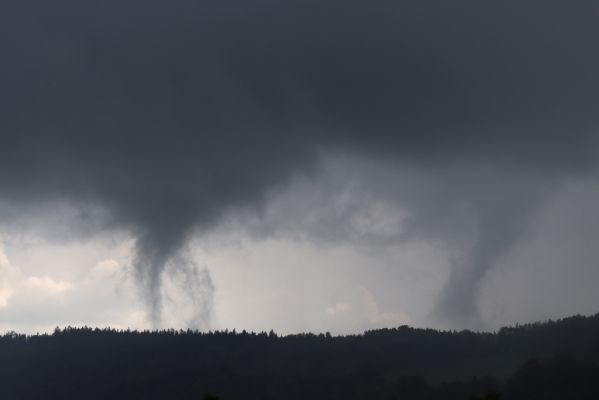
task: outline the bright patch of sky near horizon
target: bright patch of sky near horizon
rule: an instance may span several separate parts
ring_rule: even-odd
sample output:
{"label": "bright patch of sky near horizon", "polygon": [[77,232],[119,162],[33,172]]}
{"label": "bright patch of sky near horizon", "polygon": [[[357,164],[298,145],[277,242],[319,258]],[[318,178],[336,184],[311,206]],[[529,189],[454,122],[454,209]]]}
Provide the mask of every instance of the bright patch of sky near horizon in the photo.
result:
{"label": "bright patch of sky near horizon", "polygon": [[[189,245],[188,253],[197,264],[210,272],[215,288],[213,309],[209,325],[201,329],[274,330],[281,333],[330,331],[335,334],[356,333],[369,329],[402,325],[445,327],[433,314],[436,301],[448,277],[448,251],[440,244],[424,240],[356,245],[340,242],[327,242],[305,236],[281,235],[258,237],[231,225],[223,225],[209,234],[196,237]],[[145,305],[141,302],[131,268],[133,240],[124,232],[110,232],[80,239],[49,240],[46,232],[28,228],[19,230],[9,229],[2,232],[0,254],[0,332],[11,330],[30,333],[50,331],[56,326],[107,326],[138,329],[150,328]],[[599,250],[595,245],[599,236],[599,222],[594,211],[599,199],[599,184],[582,181],[566,185],[546,206],[530,231],[487,275],[482,283],[478,306],[486,329],[495,329],[501,325],[560,317],[578,313],[592,314],[599,310],[599,299],[594,295],[599,273],[595,260],[599,259]],[[163,327],[187,328],[193,307],[167,275],[163,290],[165,297]],[[363,210],[363,221],[372,220],[368,210]],[[391,220],[398,216],[384,215],[382,220]]]}

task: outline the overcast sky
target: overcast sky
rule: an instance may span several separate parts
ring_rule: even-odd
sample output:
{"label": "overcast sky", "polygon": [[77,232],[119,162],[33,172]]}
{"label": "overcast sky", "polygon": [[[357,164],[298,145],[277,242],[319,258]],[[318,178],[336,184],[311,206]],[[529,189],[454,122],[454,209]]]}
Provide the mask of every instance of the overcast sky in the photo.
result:
{"label": "overcast sky", "polygon": [[508,0],[491,4],[473,0],[440,1],[270,0],[170,1],[107,0],[102,2],[24,0],[0,4],[0,329],[33,332],[69,324],[143,328],[178,327],[348,333],[403,324],[441,328],[495,329],[503,324],[599,312],[599,247],[598,115],[599,103],[599,5],[592,1]]}

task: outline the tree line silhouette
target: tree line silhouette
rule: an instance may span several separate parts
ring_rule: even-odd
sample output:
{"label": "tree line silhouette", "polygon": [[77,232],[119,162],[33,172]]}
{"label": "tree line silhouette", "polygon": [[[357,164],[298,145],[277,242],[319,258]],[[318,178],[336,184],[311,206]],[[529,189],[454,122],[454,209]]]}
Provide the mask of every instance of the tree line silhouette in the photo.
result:
{"label": "tree line silhouette", "polygon": [[259,333],[228,331],[200,332],[189,330],[140,331],[90,328],[58,328],[51,334],[26,335],[9,332],[0,337],[0,399],[237,399],[488,399],[599,399],[599,314],[590,317],[576,316],[560,320],[503,328],[495,333],[417,329],[406,326],[368,331],[360,335],[336,336],[312,333],[279,336],[272,331]]}

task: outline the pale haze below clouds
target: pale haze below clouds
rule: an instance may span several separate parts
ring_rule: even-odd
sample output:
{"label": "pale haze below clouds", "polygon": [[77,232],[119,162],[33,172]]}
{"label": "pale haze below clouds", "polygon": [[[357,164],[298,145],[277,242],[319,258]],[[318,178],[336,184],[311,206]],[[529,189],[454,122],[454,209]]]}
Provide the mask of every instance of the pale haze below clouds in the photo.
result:
{"label": "pale haze below clouds", "polygon": [[[233,215],[210,233],[196,235],[188,247],[188,258],[194,260],[198,269],[208,268],[214,287],[212,313],[199,324],[194,319],[193,301],[180,293],[176,279],[164,284],[165,309],[163,327],[213,329],[275,330],[282,333],[313,332],[354,333],[370,329],[408,324],[418,326],[453,327],[436,314],[437,302],[450,275],[450,264],[456,250],[443,241],[418,236],[403,237],[402,225],[407,221],[406,211],[388,202],[393,198],[372,199],[372,179],[360,181],[360,173],[348,173],[349,164],[331,166],[316,179],[300,176],[286,188],[273,193],[259,215],[243,210]],[[0,259],[0,329],[30,332],[50,331],[57,325],[82,325],[145,329],[153,326],[146,307],[139,296],[132,269],[134,242],[121,232],[77,239],[50,241],[44,238],[53,227],[45,227],[40,230],[12,225],[13,235],[5,231]],[[577,313],[594,314],[599,308],[599,301],[593,288],[599,279],[598,259],[599,221],[595,211],[599,195],[599,184],[593,180],[583,180],[562,186],[546,203],[516,246],[502,257],[481,284],[478,305],[484,329],[495,329],[504,324],[559,317]]]}

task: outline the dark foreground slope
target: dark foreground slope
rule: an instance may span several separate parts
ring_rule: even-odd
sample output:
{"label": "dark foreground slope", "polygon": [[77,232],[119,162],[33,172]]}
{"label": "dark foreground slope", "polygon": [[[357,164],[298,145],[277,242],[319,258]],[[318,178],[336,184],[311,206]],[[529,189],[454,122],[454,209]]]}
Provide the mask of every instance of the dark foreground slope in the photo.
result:
{"label": "dark foreground slope", "polygon": [[498,394],[503,399],[599,399],[599,314],[592,317],[572,317],[558,321],[501,329],[498,333],[444,332],[403,327],[366,332],[362,335],[341,337],[307,334],[278,337],[274,333],[266,334],[224,332],[200,333],[189,331],[140,332],[74,328],[58,329],[51,335],[28,336],[9,333],[0,338],[0,399],[201,399],[210,392],[222,399],[441,399],[497,398]]}

